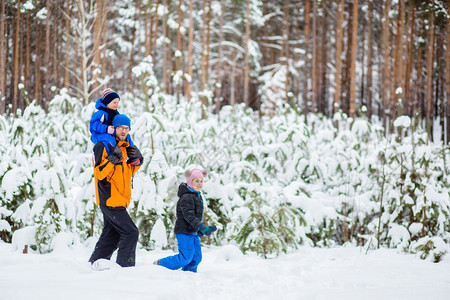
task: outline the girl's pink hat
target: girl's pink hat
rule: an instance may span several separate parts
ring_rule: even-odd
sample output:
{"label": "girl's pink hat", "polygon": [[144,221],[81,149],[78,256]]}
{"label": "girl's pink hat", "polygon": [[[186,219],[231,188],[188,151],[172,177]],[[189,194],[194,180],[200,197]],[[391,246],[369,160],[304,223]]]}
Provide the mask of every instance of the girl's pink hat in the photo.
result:
{"label": "girl's pink hat", "polygon": [[186,170],[185,172],[186,182],[189,187],[192,188],[192,181],[196,178],[201,178],[203,179],[207,174],[208,173],[204,170],[197,169],[194,169],[190,170]]}

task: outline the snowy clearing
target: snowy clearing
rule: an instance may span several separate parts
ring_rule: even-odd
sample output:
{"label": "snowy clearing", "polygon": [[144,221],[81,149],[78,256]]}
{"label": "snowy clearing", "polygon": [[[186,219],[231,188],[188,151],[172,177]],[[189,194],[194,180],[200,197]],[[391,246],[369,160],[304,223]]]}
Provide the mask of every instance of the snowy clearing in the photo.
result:
{"label": "snowy clearing", "polygon": [[296,251],[276,258],[265,260],[252,254],[244,255],[234,246],[203,248],[203,259],[197,274],[179,271],[171,271],[159,266],[152,265],[153,260],[174,253],[170,251],[153,251],[137,250],[137,266],[133,268],[114,267],[105,271],[92,271],[87,261],[92,248],[80,245],[71,249],[61,249],[45,255],[12,251],[12,245],[0,242],[0,299],[168,299],[425,299],[448,299],[450,288],[450,260],[447,256],[443,261],[437,264],[391,250],[384,249],[369,251],[366,256],[364,249],[351,246],[327,249],[303,247]]}

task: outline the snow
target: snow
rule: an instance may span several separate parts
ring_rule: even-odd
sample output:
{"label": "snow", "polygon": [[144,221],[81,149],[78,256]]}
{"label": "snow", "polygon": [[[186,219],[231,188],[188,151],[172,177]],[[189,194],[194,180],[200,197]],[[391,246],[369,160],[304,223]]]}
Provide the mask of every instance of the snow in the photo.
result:
{"label": "snow", "polygon": [[394,126],[396,127],[400,127],[409,128],[411,125],[411,118],[410,120],[409,116],[399,116],[394,122]]}
{"label": "snow", "polygon": [[[254,299],[271,299],[281,296],[285,299],[392,299],[431,296],[438,300],[449,287],[449,245],[448,218],[450,214],[448,165],[450,152],[442,144],[431,142],[421,128],[409,135],[411,120],[404,115],[395,122],[406,129],[385,138],[380,122],[370,123],[358,117],[353,123],[343,112],[336,113],[337,129],[331,120],[310,114],[307,119],[295,113],[283,102],[285,71],[282,66],[260,77],[272,83],[262,86],[263,97],[274,102],[264,104],[274,116],[260,118],[242,104],[224,107],[218,115],[208,114],[208,119],[201,119],[201,104],[195,92],[190,103],[175,104],[177,98],[162,94],[152,68],[153,60],[150,56],[132,70],[140,81],[150,87],[149,99],[123,92],[121,110],[132,118],[133,138],[145,157],[143,166],[134,178],[132,199],[129,210],[141,230],[136,268],[128,269],[115,268],[99,273],[94,272],[85,264],[102,229],[102,216],[95,204],[91,146],[86,126],[94,110],[94,102],[85,106],[62,90],[51,102],[48,114],[32,104],[14,118],[0,117],[0,136],[10,143],[0,146],[2,158],[0,164],[0,230],[3,236],[12,237],[12,244],[0,243],[0,299],[63,298],[156,299],[190,298],[197,299]],[[204,246],[204,260],[197,274],[169,271],[152,265],[153,260],[172,254],[174,217],[177,187],[183,179],[184,169],[195,165],[206,168],[210,174],[204,184],[205,220],[219,228],[211,240],[212,246]],[[362,249],[346,244],[340,248],[312,249],[311,245],[330,246],[343,244],[345,226],[353,232],[349,244],[365,245]],[[266,239],[274,248],[267,253],[263,243]],[[379,244],[392,250],[373,250]],[[29,245],[29,255],[22,254],[25,245]],[[261,229],[260,216],[268,224]],[[211,90],[201,92],[211,98]],[[423,211],[428,218],[423,227]],[[403,181],[398,181],[402,171],[405,176]],[[110,285],[117,281],[124,284]]]}
{"label": "snow", "polygon": [[22,249],[15,251],[11,244],[0,242],[0,299],[69,299],[136,299],[278,299],[425,299],[447,299],[450,288],[450,259],[445,259],[438,264],[420,260],[411,255],[400,254],[395,250],[380,249],[367,251],[353,246],[326,249],[305,247],[273,259],[263,259],[254,255],[243,255],[235,245],[225,245],[221,247],[203,247],[203,260],[199,266],[198,273],[169,270],[152,264],[155,259],[174,254],[171,250],[137,251],[137,267],[127,268],[113,267],[103,271],[92,271],[87,261],[94,245],[79,245],[67,247],[65,251],[57,251],[43,255],[32,253],[22,254]]}
{"label": "snow", "polygon": [[151,240],[155,241],[155,246],[159,248],[160,248],[167,245],[167,240],[166,229],[163,222],[160,218],[158,218],[153,227],[150,238]]}
{"label": "snow", "polygon": [[5,220],[1,220],[0,218],[0,231],[5,231],[9,232],[11,231],[11,227],[9,223]]}

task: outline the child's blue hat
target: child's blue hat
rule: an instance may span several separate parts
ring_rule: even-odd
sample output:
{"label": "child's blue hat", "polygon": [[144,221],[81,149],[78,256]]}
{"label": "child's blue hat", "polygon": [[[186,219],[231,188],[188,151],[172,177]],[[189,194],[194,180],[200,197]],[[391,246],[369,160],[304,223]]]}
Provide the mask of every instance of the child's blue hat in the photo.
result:
{"label": "child's blue hat", "polygon": [[121,99],[120,98],[120,96],[114,91],[110,88],[106,88],[106,89],[102,91],[102,98],[101,102],[106,106],[112,101],[117,98]]}
{"label": "child's blue hat", "polygon": [[119,114],[115,116],[112,122],[112,126],[113,125],[115,129],[116,127],[124,125],[129,127],[131,130],[131,121],[129,117],[124,114]]}

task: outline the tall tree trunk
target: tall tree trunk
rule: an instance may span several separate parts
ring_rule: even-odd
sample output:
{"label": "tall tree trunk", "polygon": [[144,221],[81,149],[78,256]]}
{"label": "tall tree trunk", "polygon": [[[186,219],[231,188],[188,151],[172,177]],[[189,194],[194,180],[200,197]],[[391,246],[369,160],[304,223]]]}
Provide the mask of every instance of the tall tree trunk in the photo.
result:
{"label": "tall tree trunk", "polygon": [[168,83],[168,73],[167,75],[168,70],[167,51],[167,45],[166,41],[167,35],[167,13],[166,15],[167,7],[167,0],[163,0],[163,8],[164,10],[162,18],[163,41],[163,50],[162,48],[163,56],[163,71],[162,69],[163,75],[163,89],[164,93],[167,93]]}
{"label": "tall tree trunk", "polygon": [[[445,143],[449,145],[450,137],[450,19],[448,18],[447,17],[446,24],[446,78],[446,95],[447,99],[446,104],[446,134]],[[450,15],[450,0],[448,0],[448,15]]]}
{"label": "tall tree trunk", "polygon": [[134,58],[136,46],[136,28],[138,20],[138,17],[140,13],[140,1],[135,1],[135,6],[134,23],[132,28],[131,41],[131,45],[129,61],[128,70],[127,83],[128,89],[132,89],[132,69],[134,65]]}
{"label": "tall tree trunk", "polygon": [[249,105],[250,107],[249,90],[249,44],[248,46],[250,39],[250,6],[251,0],[247,0],[246,15],[245,38],[244,45],[245,49],[244,58],[244,91],[243,96],[244,100],[248,107]]}
{"label": "tall tree trunk", "polygon": [[322,17],[321,18],[321,36],[320,56],[319,54],[320,61],[320,65],[319,63],[321,78],[320,77],[319,96],[319,111],[325,115],[325,116],[329,116],[328,97],[329,84],[328,81],[328,66],[327,68],[329,58],[328,53],[328,41],[327,37],[328,33],[328,20],[329,16],[325,0],[321,4]]}
{"label": "tall tree trunk", "polygon": [[[177,38],[177,54],[175,58],[176,60],[176,64],[175,69],[177,72],[180,71],[184,73],[184,64],[182,64],[182,60],[184,60],[184,57],[182,57],[183,50],[182,43],[182,37],[181,32],[182,24],[184,16],[182,9],[182,6],[183,0],[179,0],[178,3],[178,10],[177,8],[178,16]],[[182,92],[182,88],[183,82],[176,82],[176,92],[177,102],[179,102],[180,96]]]}
{"label": "tall tree trunk", "polygon": [[[295,44],[294,49],[301,49],[300,39],[300,35],[301,35],[300,31],[301,29],[299,12],[301,11],[302,4],[301,0],[296,3],[294,3],[292,19],[293,19],[292,26],[292,35],[295,40]],[[301,88],[300,83],[301,85],[301,79],[299,75],[295,75],[297,76],[293,76],[293,90],[294,98],[292,99],[293,103],[297,109],[298,112],[300,112],[298,107],[300,98]],[[301,60],[300,51],[293,51],[293,68],[295,68]],[[300,68],[296,68],[296,72],[301,75],[301,66]],[[268,14],[266,9],[264,15]],[[264,33],[263,36],[267,36]]]}
{"label": "tall tree trunk", "polygon": [[[208,89],[207,87],[208,83],[209,71],[209,63],[210,41],[210,33],[211,11],[211,0],[205,0],[204,3],[203,10],[204,14],[206,14],[203,18],[204,22],[203,27],[202,43],[201,68],[201,91],[203,92]],[[208,98],[204,95],[202,95],[201,98],[202,105],[205,107],[208,106]],[[204,109],[202,111],[202,117],[206,119],[206,113]]]}
{"label": "tall tree trunk", "polygon": [[353,0],[353,9],[352,28],[351,61],[350,84],[350,94],[349,113],[350,117],[354,119],[356,116],[356,77],[356,54],[357,48],[358,14],[358,0]]}
{"label": "tall tree trunk", "polygon": [[[415,91],[415,99],[413,104],[413,108],[412,112],[413,116],[418,115],[423,118],[425,114],[424,93],[422,88],[417,88]],[[420,46],[418,50],[417,59],[417,72],[416,70],[417,75],[416,82],[419,87],[423,87],[423,77],[424,47]]]}
{"label": "tall tree trunk", "polygon": [[435,117],[439,117],[440,127],[442,127],[440,140],[445,141],[445,119],[446,115],[445,110],[445,81],[446,83],[444,71],[445,61],[445,45],[444,47],[445,40],[446,28],[443,26],[436,26],[437,33],[435,34],[436,38],[436,42],[435,63],[437,67],[435,95],[436,103],[435,110]]}
{"label": "tall tree trunk", "polygon": [[[30,94],[31,88],[31,33],[32,33],[31,29],[30,12],[27,12],[26,17],[26,34],[25,55],[25,61],[24,63],[25,67],[24,71],[25,87],[28,92],[28,94]],[[25,104],[28,105],[28,103]]]}
{"label": "tall tree trunk", "polygon": [[390,65],[389,60],[390,56],[389,45],[389,23],[390,1],[392,0],[385,0],[384,11],[383,17],[384,21],[382,29],[382,50],[383,62],[382,75],[381,96],[382,100],[381,115],[383,120],[386,121],[386,114],[389,108],[388,103],[389,105],[390,75],[389,77],[390,71]]}
{"label": "tall tree trunk", "polygon": [[432,134],[432,123],[433,117],[432,113],[433,93],[433,78],[434,44],[434,16],[433,12],[429,12],[428,17],[428,30],[426,46],[426,58],[427,62],[426,71],[427,76],[426,85],[426,124],[427,131],[432,138],[431,132]]}
{"label": "tall tree trunk", "polygon": [[415,39],[414,41],[415,27],[415,8],[413,3],[410,2],[408,12],[408,23],[407,27],[409,31],[408,50],[407,58],[408,57],[406,66],[405,79],[405,97],[404,101],[405,105],[404,104],[405,110],[407,115],[412,116],[413,111],[411,95],[411,83],[413,64],[413,53],[414,45]]}
{"label": "tall tree trunk", "polygon": [[[182,50],[182,39],[181,30],[183,18],[182,6],[183,0],[179,0],[178,3],[177,12],[178,18],[177,37],[177,50],[181,52]],[[179,59],[177,59],[177,67],[178,69],[181,67],[180,63],[181,63]]]}
{"label": "tall tree trunk", "polygon": [[71,46],[71,40],[70,35],[71,31],[70,24],[70,20],[69,16],[71,15],[71,0],[66,1],[66,11],[65,16],[66,14],[65,23],[66,30],[65,35],[66,40],[65,43],[65,53],[64,82],[63,84],[64,88],[69,89],[70,82],[69,79],[70,58],[71,54],[70,52]]}
{"label": "tall tree trunk", "polygon": [[154,25],[152,34],[153,42],[152,51],[155,51],[157,48],[157,42],[159,18],[158,12],[160,3],[160,0],[156,0],[155,10],[154,17],[154,22],[153,20]]}
{"label": "tall tree trunk", "polygon": [[88,30],[89,25],[87,21],[86,16],[92,13],[91,8],[89,12],[86,12],[85,8],[85,4],[83,0],[77,0],[78,15],[78,19],[80,23],[79,28],[78,37],[77,35],[78,40],[80,59],[80,76],[77,80],[79,84],[79,88],[77,90],[79,97],[83,99],[83,104],[87,105],[89,101],[89,92],[88,69],[89,62],[88,64],[87,42],[88,44],[87,37],[82,33]]}
{"label": "tall tree trunk", "polygon": [[318,61],[317,44],[317,0],[313,0],[313,8],[312,31],[312,59],[311,70],[312,92],[312,98],[311,96],[312,104],[312,111],[317,112],[318,89],[317,62]]}
{"label": "tall tree trunk", "polygon": [[[405,0],[399,0],[399,13],[397,21],[396,44],[394,68],[394,89],[392,94],[393,96],[392,101],[393,99],[392,107],[397,109],[398,104],[398,100],[403,98],[405,91],[403,75],[404,63],[404,54],[403,37],[404,31],[405,9]],[[395,110],[394,114],[398,112]]]}
{"label": "tall tree trunk", "polygon": [[52,76],[49,71],[50,65],[50,33],[51,29],[50,14],[51,8],[50,4],[50,0],[47,0],[46,4],[47,14],[46,18],[45,35],[45,45],[44,49],[45,49],[44,57],[45,71],[43,76],[44,80],[43,99],[42,105],[46,110],[48,107],[48,103],[50,100],[50,92],[51,80]]}
{"label": "tall tree trunk", "polygon": [[[34,100],[35,98],[38,105],[40,103],[41,95],[42,84],[41,69],[41,60],[37,59],[34,64]],[[36,57],[41,57],[43,50],[42,41],[43,35],[41,30],[36,31],[36,38],[35,53]]]}
{"label": "tall tree trunk", "polygon": [[60,40],[60,32],[61,28],[60,24],[61,20],[60,13],[60,9],[53,7],[54,12],[52,12],[53,17],[54,21],[52,25],[53,25],[53,33],[51,39],[51,43],[53,52],[52,57],[52,65],[53,69],[52,74],[52,81],[51,85],[59,87],[61,86],[59,82],[60,80],[60,65],[61,60],[59,56],[61,52],[60,49],[61,45]]}
{"label": "tall tree trunk", "polygon": [[303,94],[304,114],[306,117],[310,110],[309,87],[310,89],[310,61],[309,57],[310,51],[310,47],[309,43],[310,39],[310,13],[311,7],[310,0],[305,0],[305,14],[304,18],[305,22],[304,27],[304,36],[305,44],[304,49],[305,53],[304,58],[304,81]]}
{"label": "tall tree trunk", "polygon": [[349,115],[350,111],[350,106],[351,82],[350,84],[351,78],[351,73],[352,51],[352,36],[353,12],[352,14],[353,1],[345,3],[348,5],[348,18],[346,32],[344,38],[346,49],[345,54],[342,71],[342,84],[341,103],[340,108],[341,106],[342,111]]}
{"label": "tall tree trunk", "polygon": [[153,24],[152,19],[153,21],[152,12],[152,8],[153,0],[148,0],[145,21],[145,57],[149,56],[151,54],[152,42],[152,34],[153,30],[152,26]]}
{"label": "tall tree trunk", "polygon": [[173,52],[171,46],[170,48],[170,43],[172,40],[172,29],[171,31],[168,25],[167,27],[167,32],[166,30],[167,36],[167,41],[169,41],[167,44],[167,54],[166,59],[168,68],[166,72],[167,72],[167,87],[166,91],[169,95],[173,95],[172,88],[172,78],[171,74],[173,74],[173,70],[175,69],[175,66],[173,62]]}
{"label": "tall tree trunk", "polygon": [[93,64],[92,62],[93,70],[93,81],[94,87],[98,87],[99,84],[98,79],[99,73],[101,66],[101,53],[100,48],[102,44],[102,36],[104,20],[103,13],[103,0],[96,0],[96,7],[95,12],[96,14],[94,19],[93,44]]}
{"label": "tall tree trunk", "polygon": [[[262,61],[263,65],[267,65],[269,64],[270,52],[270,47],[268,47],[263,44],[261,46],[262,57]],[[268,23],[270,22],[264,22],[262,30],[262,34],[261,38],[263,42],[267,39],[268,35],[268,28],[270,28],[269,24]],[[266,1],[263,1],[262,5],[262,9],[263,17],[266,18],[269,13],[268,5]]]}
{"label": "tall tree trunk", "polygon": [[343,30],[344,8],[344,0],[338,0],[338,5],[336,29],[336,52],[335,50],[336,55],[335,59],[336,63],[335,84],[334,107],[334,113],[338,112],[340,106],[341,84],[341,78],[342,60],[341,55],[342,57],[343,39]]}
{"label": "tall tree trunk", "polygon": [[1,0],[1,7],[0,30],[0,114],[4,114],[6,111],[6,77],[7,73],[5,72],[6,64],[6,59],[7,55],[5,41],[6,41],[5,37],[6,29],[5,31],[6,8],[5,4],[6,0]]}
{"label": "tall tree trunk", "polygon": [[212,0],[208,0],[207,18],[206,27],[206,42],[205,65],[205,85],[208,85],[209,78],[210,50],[211,27],[212,7]]}
{"label": "tall tree trunk", "polygon": [[225,8],[225,0],[220,0],[221,6],[221,12],[219,26],[219,34],[218,53],[216,75],[215,93],[216,113],[219,111],[220,107],[221,96],[222,88],[222,58],[224,34],[223,28],[224,24]]}
{"label": "tall tree trunk", "polygon": [[367,114],[368,120],[371,120],[373,112],[372,104],[373,90],[372,85],[373,87],[373,71],[372,67],[373,63],[373,28],[372,30],[373,24],[373,0],[368,0],[368,24],[367,22],[368,29],[367,36],[368,34],[367,51],[367,82],[366,87],[367,91],[366,95],[367,99]]}
{"label": "tall tree trunk", "polygon": [[12,111],[15,114],[18,108],[18,99],[19,93],[18,95],[19,73],[19,48],[20,26],[20,12],[21,2],[22,1],[18,0],[17,5],[16,15],[15,22],[14,43],[13,50],[13,77],[11,81],[13,85]]}
{"label": "tall tree trunk", "polygon": [[191,96],[191,88],[193,71],[192,70],[193,59],[192,55],[193,47],[193,33],[194,29],[193,14],[193,0],[189,0],[189,26],[188,39],[189,37],[188,46],[188,56],[187,71],[189,79],[185,86],[185,94],[188,102],[190,102]]}
{"label": "tall tree trunk", "polygon": [[283,28],[284,54],[285,62],[284,62],[286,70],[285,83],[285,102],[289,104],[289,73],[290,75],[289,68],[289,23],[290,18],[289,13],[289,0],[284,0],[283,3],[283,11],[284,17],[283,24]]}
{"label": "tall tree trunk", "polygon": [[[203,0],[203,13],[202,20],[203,18],[202,34],[201,55],[201,74],[200,91],[204,91],[206,84],[206,65],[205,60],[206,54],[205,56],[206,50],[206,38],[207,16],[207,8],[209,7],[208,2],[210,0]],[[203,95],[201,98],[202,103],[205,104],[204,102],[205,102]]]}

